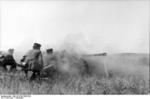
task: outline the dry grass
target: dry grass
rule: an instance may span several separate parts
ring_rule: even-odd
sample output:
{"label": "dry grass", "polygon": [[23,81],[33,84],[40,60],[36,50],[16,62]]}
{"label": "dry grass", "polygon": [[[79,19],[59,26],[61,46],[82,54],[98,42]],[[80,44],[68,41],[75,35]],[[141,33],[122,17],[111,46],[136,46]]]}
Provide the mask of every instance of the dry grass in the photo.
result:
{"label": "dry grass", "polygon": [[[60,75],[51,80],[51,78],[45,79],[40,80],[42,81],[36,80],[30,83],[28,79],[24,78],[24,74],[22,72],[10,73],[3,72],[1,68],[0,71],[0,94],[49,94],[47,95],[56,94],[83,94],[81,95],[86,94],[148,94],[149,92],[149,79],[145,79],[138,76],[140,75],[134,75],[130,73],[128,74],[130,75],[120,75],[118,74],[111,77],[106,77],[102,75],[90,75],[78,76]],[[146,62],[143,58],[142,62],[145,62],[142,64],[147,64],[147,59]],[[122,63],[123,64],[123,61],[119,61]],[[126,60],[124,63],[127,63]],[[110,64],[112,64],[111,62],[110,60]],[[148,65],[147,68],[148,69],[149,69]],[[120,65],[120,63],[117,64]]]}
{"label": "dry grass", "polygon": [[95,76],[73,77],[68,77],[64,78],[59,77],[52,80],[53,79],[44,79],[40,81],[36,80],[36,81],[31,82],[23,77],[22,73],[18,73],[20,72],[17,73],[12,75],[10,74],[6,75],[6,73],[1,74],[0,83],[0,94],[148,94],[149,88],[148,83],[143,80],[139,79],[136,77],[131,76],[127,77],[119,77],[107,78],[103,77],[99,78]]}

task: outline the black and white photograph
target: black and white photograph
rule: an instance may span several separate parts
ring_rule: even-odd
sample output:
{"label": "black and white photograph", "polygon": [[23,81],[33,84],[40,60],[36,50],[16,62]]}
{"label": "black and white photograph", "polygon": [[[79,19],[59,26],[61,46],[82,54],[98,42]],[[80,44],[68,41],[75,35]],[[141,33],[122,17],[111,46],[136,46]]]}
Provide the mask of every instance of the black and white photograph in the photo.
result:
{"label": "black and white photograph", "polygon": [[2,99],[13,99],[11,98],[3,98],[3,95],[150,95],[150,78],[149,50],[150,16],[150,0],[0,0],[0,95]]}

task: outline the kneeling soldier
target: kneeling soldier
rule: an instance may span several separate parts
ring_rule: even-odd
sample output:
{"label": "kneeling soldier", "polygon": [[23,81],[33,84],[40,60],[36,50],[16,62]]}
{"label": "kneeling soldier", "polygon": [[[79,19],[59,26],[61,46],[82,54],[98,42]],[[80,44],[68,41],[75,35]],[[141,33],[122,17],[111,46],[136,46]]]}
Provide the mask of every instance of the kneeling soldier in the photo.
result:
{"label": "kneeling soldier", "polygon": [[13,56],[14,50],[15,49],[9,49],[7,54],[6,52],[6,55],[4,55],[4,61],[3,59],[2,64],[3,66],[5,71],[7,71],[7,67],[5,66],[10,65],[11,66],[10,70],[16,70],[16,66],[17,64]]}

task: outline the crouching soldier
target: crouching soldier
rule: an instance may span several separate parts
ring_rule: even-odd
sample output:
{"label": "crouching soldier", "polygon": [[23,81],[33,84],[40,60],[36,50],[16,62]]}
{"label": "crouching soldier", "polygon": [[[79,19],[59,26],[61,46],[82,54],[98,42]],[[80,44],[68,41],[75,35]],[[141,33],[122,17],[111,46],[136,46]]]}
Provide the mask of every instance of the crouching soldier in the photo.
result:
{"label": "crouching soldier", "polygon": [[43,63],[42,54],[40,48],[41,48],[41,44],[35,43],[34,42],[33,49],[28,52],[24,57],[25,59],[25,64],[26,62],[25,66],[25,70],[26,74],[28,71],[32,71],[33,72],[31,78],[30,76],[30,80],[34,80],[37,76],[40,76],[40,73],[43,67]]}
{"label": "crouching soldier", "polygon": [[4,59],[4,55],[2,51],[0,51],[0,66],[4,65],[2,63]]}
{"label": "crouching soldier", "polygon": [[27,78],[28,70],[28,64],[26,64],[25,60],[26,62],[26,55],[24,55],[22,59],[21,59],[19,64],[17,65],[22,68],[22,72],[23,70]]}
{"label": "crouching soldier", "polygon": [[52,60],[54,60],[53,49],[49,48],[51,49],[47,49],[46,52],[46,53],[43,57],[43,62],[45,67],[51,64],[52,64]]}
{"label": "crouching soldier", "polygon": [[17,64],[13,56],[14,50],[15,49],[9,49],[7,53],[6,54],[5,56],[4,54],[4,60],[3,58],[2,64],[4,68],[5,71],[7,71],[7,65],[8,65],[12,66],[10,67],[10,71],[15,70],[16,70],[16,66]]}
{"label": "crouching soldier", "polygon": [[45,54],[43,56],[43,64],[44,62],[43,72],[41,72],[45,74],[45,76],[50,76],[51,77],[55,74],[56,70],[56,66],[55,61],[56,61],[53,53],[53,49],[52,48],[48,48],[50,49],[47,49]]}

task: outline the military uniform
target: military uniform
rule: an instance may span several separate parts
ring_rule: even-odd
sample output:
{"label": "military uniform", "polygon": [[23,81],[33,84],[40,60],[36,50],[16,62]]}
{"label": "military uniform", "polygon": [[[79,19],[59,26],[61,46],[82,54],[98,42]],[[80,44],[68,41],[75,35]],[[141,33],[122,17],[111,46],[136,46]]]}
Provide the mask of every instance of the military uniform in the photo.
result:
{"label": "military uniform", "polygon": [[25,60],[25,64],[26,62],[25,66],[25,70],[26,74],[30,69],[33,73],[31,77],[30,80],[32,80],[36,78],[36,76],[40,76],[40,73],[43,67],[43,63],[42,54],[40,49],[41,45],[37,43],[34,43],[33,49],[28,52],[25,56],[26,57]]}
{"label": "military uniform", "polygon": [[53,53],[53,49],[47,49],[45,54],[43,56],[43,60],[44,66],[43,70],[45,75],[50,76],[54,74],[52,73],[54,73],[56,68],[55,65],[56,65],[55,62],[56,61]]}
{"label": "military uniform", "polygon": [[51,49],[47,49],[46,53],[43,58],[44,67],[45,66],[47,66],[51,64],[54,64],[54,59],[53,50]]}
{"label": "military uniform", "polygon": [[11,65],[11,66],[10,70],[15,70],[16,68],[17,63],[16,62],[13,56],[14,50],[15,49],[9,49],[7,53],[4,55],[4,60],[3,58],[2,64],[4,68],[5,71],[7,71],[7,67],[5,66],[10,65]]}
{"label": "military uniform", "polygon": [[4,59],[4,56],[1,52],[0,55],[0,66],[4,65],[2,63]]}

